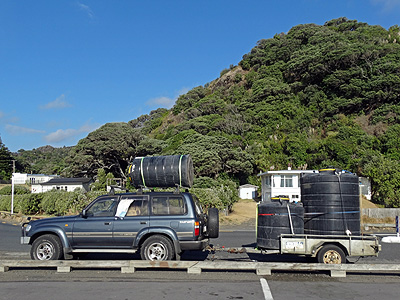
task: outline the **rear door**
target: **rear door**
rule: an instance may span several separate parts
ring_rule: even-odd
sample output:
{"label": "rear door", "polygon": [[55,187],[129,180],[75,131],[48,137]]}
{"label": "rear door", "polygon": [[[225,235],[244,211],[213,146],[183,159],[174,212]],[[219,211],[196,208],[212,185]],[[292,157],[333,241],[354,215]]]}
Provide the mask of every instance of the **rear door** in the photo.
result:
{"label": "rear door", "polygon": [[150,226],[153,228],[157,227],[160,228],[173,229],[176,233],[179,240],[189,240],[193,239],[194,233],[194,222],[193,218],[188,216],[188,210],[185,199],[180,195],[153,195],[151,201],[151,215]]}
{"label": "rear door", "polygon": [[149,195],[122,195],[117,210],[113,230],[113,242],[115,247],[131,248],[139,232],[147,231],[149,226]]}

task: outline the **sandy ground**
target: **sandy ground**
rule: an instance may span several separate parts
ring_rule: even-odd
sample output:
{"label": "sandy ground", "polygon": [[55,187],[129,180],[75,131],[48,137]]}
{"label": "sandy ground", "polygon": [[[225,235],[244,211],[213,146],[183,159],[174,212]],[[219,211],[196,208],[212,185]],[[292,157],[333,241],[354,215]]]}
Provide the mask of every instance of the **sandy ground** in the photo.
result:
{"label": "sandy ground", "polygon": [[229,225],[240,225],[255,226],[257,201],[246,199],[242,199],[233,205],[232,212],[229,212],[227,216],[223,213],[220,214],[220,223],[222,226]]}

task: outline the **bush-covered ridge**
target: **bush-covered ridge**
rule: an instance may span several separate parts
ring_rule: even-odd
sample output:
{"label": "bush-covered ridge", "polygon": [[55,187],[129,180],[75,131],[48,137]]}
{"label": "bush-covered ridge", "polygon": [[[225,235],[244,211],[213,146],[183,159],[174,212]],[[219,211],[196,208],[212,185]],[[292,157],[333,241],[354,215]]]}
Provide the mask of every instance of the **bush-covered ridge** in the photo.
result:
{"label": "bush-covered ridge", "polygon": [[221,72],[221,76],[212,82],[195,88],[178,98],[174,107],[170,110],[159,109],[126,123],[106,124],[83,139],[70,152],[68,158],[63,161],[66,167],[62,171],[65,175],[76,176],[83,170],[94,176],[100,167],[112,172],[116,177],[125,176],[126,169],[131,159],[136,156],[167,154],[192,154],[197,177],[221,178],[239,183],[257,183],[256,173],[272,169],[286,169],[289,163],[293,168],[315,169],[331,166],[349,170],[372,179],[373,200],[378,203],[400,208],[400,172],[399,166],[400,124],[399,120],[400,106],[400,31],[397,25],[387,29],[344,18],[327,21],[324,25],[308,24],[295,26],[287,33],[276,34],[273,38],[262,40],[235,66]]}

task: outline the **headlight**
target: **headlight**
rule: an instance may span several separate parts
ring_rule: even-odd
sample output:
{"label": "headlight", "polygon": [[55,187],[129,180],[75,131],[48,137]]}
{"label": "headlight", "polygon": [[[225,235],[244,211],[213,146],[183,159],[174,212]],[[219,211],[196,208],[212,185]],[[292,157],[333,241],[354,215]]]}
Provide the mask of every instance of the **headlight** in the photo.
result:
{"label": "headlight", "polygon": [[29,232],[31,228],[31,225],[27,225],[25,228],[25,232]]}

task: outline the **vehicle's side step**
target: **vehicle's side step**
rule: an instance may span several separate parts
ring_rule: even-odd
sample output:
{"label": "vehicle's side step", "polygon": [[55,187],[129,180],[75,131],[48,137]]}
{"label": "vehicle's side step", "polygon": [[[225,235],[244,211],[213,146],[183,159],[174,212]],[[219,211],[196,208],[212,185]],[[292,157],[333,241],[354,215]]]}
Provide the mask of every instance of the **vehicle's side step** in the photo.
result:
{"label": "vehicle's side step", "polygon": [[135,253],[138,251],[134,249],[75,249],[71,251],[73,252],[71,253]]}

